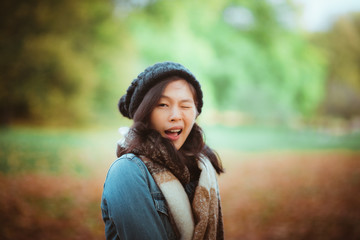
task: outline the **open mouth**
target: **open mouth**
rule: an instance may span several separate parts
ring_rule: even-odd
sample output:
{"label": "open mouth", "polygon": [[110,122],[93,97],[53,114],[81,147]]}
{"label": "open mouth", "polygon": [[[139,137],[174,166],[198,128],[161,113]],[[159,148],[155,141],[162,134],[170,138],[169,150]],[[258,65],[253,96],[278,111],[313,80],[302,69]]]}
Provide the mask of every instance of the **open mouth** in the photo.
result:
{"label": "open mouth", "polygon": [[170,130],[165,130],[165,133],[168,138],[172,140],[176,140],[181,133],[182,131],[182,129],[168,129]]}
{"label": "open mouth", "polygon": [[178,136],[182,131],[182,129],[177,129],[175,130],[165,130],[165,133],[168,135]]}

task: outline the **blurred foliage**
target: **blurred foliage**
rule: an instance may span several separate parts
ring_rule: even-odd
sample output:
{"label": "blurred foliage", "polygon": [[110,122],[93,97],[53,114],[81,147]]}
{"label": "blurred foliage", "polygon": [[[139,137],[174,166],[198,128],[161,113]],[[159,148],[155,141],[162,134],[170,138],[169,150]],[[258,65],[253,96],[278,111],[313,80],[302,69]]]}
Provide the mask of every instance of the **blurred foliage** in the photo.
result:
{"label": "blurred foliage", "polygon": [[[308,40],[308,36],[295,25],[281,19],[282,14],[291,13],[295,18],[297,10],[290,1],[259,1],[239,0],[221,1],[209,0],[191,1],[145,0],[141,1],[119,0],[91,0],[76,2],[69,0],[59,1],[39,0],[2,1],[0,8],[0,46],[1,50],[0,65],[0,124],[24,123],[49,124],[81,124],[118,118],[116,107],[117,101],[133,78],[145,67],[156,62],[169,60],[180,62],[193,71],[202,84],[205,95],[206,106],[211,109],[231,110],[240,111],[256,119],[275,120],[287,120],[295,117],[307,118],[316,115],[321,104],[326,107],[334,99],[328,96],[324,101],[325,91],[332,81],[359,90],[359,71],[354,60],[358,57],[359,25],[342,19],[321,41],[328,41],[325,46],[317,46]],[[339,109],[347,109],[349,98],[345,98]],[[343,30],[349,37],[341,38]],[[338,59],[337,51],[344,55]],[[351,114],[357,110],[349,109]]]}
{"label": "blurred foliage", "polygon": [[110,97],[115,91],[121,87],[120,81],[113,81],[119,77],[117,65],[126,66],[125,60],[122,54],[126,55],[125,47],[132,48],[127,39],[120,38],[127,28],[116,21],[113,15],[113,6],[110,1],[95,0],[79,1],[17,0],[17,1],[1,1],[0,42],[1,49],[0,68],[1,75],[0,104],[0,114],[2,123],[25,120],[40,123],[46,123],[75,124],[93,116],[94,111],[109,110],[110,102],[114,105],[115,100]]}
{"label": "blurred foliage", "polygon": [[[308,42],[303,35],[284,26],[278,20],[275,12],[276,8],[267,1],[228,1],[224,2],[212,1],[203,2],[181,1],[175,7],[172,1],[157,1],[130,16],[131,28],[141,52],[146,65],[166,59],[178,60],[193,69],[208,93],[213,96],[211,106],[225,110],[239,110],[250,114],[256,117],[261,117],[280,119],[297,116],[309,116],[315,112],[323,96],[325,67],[326,63],[320,52]],[[241,20],[243,12],[248,13],[248,19]]]}
{"label": "blurred foliage", "polygon": [[329,32],[318,34],[314,36],[314,41],[325,50],[330,63],[327,80],[327,90],[326,99],[324,105],[324,112],[327,114],[349,118],[356,116],[360,116],[360,33],[360,13],[356,13],[344,16],[337,21]]}

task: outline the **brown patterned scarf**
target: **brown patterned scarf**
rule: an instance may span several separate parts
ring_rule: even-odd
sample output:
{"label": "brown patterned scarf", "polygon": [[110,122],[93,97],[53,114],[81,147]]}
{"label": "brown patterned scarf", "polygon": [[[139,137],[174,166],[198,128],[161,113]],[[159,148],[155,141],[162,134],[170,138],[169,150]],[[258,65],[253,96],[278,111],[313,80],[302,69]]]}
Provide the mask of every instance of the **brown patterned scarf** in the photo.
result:
{"label": "brown patterned scarf", "polygon": [[[203,156],[198,162],[198,166],[201,171],[198,185],[195,189],[194,197],[192,202],[190,202],[183,186],[190,181],[190,174],[188,168],[171,160],[165,146],[157,144],[151,135],[146,140],[146,142],[132,151],[136,155],[140,156],[162,192],[165,198],[171,214],[171,220],[174,229],[176,229],[181,239],[189,240],[194,239],[198,240],[203,239],[224,239],[223,224],[219,191],[215,170],[209,160]],[[127,145],[126,141],[118,145],[118,150]],[[131,138],[128,133],[127,139]]]}

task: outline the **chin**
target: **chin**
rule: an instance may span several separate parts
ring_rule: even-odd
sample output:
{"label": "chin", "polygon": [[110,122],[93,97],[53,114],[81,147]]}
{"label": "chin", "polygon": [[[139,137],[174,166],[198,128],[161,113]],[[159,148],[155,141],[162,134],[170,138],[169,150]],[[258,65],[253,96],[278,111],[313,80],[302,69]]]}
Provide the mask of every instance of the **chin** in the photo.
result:
{"label": "chin", "polygon": [[174,145],[177,150],[181,150],[180,149],[183,145],[184,144],[179,145],[181,144],[174,144]]}

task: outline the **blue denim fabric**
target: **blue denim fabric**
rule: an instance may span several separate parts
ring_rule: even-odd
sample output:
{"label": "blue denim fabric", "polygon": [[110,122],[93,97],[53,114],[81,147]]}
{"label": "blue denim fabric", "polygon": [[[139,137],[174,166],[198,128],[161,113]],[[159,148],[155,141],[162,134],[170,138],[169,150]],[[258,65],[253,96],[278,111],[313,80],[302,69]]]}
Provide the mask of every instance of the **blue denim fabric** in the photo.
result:
{"label": "blue denim fabric", "polygon": [[104,185],[101,207],[103,219],[105,223],[105,231],[106,239],[129,239],[134,240],[139,239],[154,239],[158,240],[165,239],[177,239],[169,219],[167,205],[164,197],[145,165],[141,160],[133,154],[126,154],[117,159],[111,166],[108,172]]}

